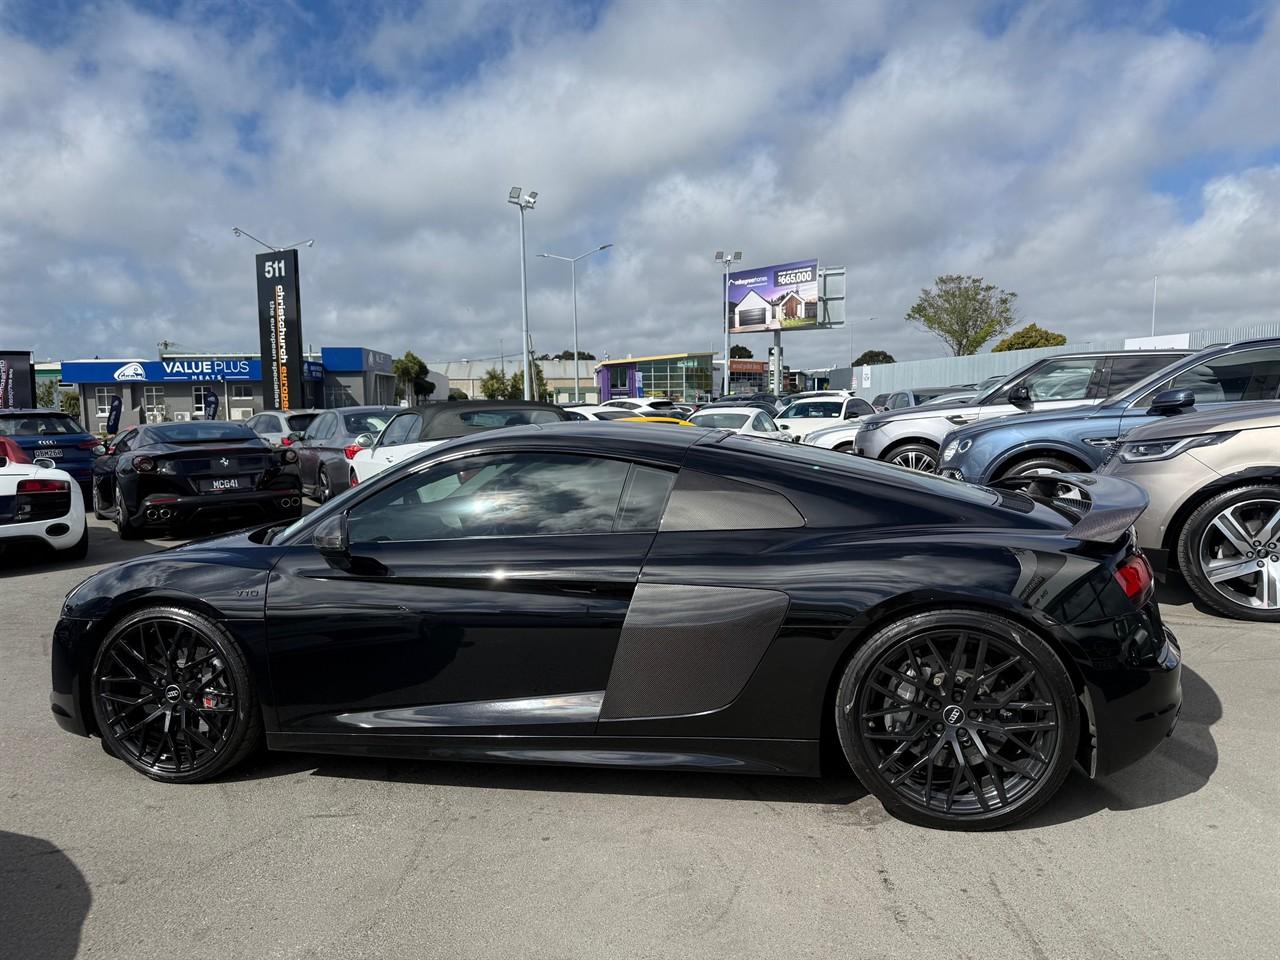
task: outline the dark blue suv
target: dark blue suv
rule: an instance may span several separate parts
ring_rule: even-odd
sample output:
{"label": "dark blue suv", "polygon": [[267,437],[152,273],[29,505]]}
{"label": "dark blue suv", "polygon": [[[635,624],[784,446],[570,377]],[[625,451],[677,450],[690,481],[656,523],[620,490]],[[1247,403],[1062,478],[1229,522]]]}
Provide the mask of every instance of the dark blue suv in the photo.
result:
{"label": "dark blue suv", "polygon": [[1153,417],[1177,415],[1192,409],[1202,410],[1226,403],[1273,400],[1280,396],[1280,337],[1214,346],[1170,364],[1111,399],[1100,404],[1009,416],[965,426],[949,433],[944,439],[936,473],[984,485],[1005,477],[1094,470],[1106,460],[1116,440],[1131,429]]}
{"label": "dark blue suv", "polygon": [[87,500],[91,492],[92,469],[94,462],[103,449],[98,438],[87,432],[75,418],[58,410],[0,408],[0,436],[16,446],[27,459],[48,458],[79,482]]}

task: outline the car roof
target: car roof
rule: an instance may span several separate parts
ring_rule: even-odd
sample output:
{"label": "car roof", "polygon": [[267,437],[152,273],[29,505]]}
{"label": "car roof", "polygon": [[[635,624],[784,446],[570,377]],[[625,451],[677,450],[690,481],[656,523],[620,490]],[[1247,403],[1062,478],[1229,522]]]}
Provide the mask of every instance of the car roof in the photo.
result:
{"label": "car roof", "polygon": [[[544,447],[564,452],[575,452],[663,462],[678,465],[691,445],[703,441],[715,442],[731,434],[721,430],[664,423],[651,423],[641,430],[626,422],[586,420],[557,423],[523,425],[475,433],[448,442],[449,452],[461,452],[471,449],[499,449],[505,447]],[[437,445],[419,456],[437,456],[443,447]]]}
{"label": "car roof", "polygon": [[318,414],[324,412],[326,408],[303,408],[301,409],[292,409],[288,410],[274,409],[263,410],[257,415],[268,414],[275,414],[288,416],[302,414]]}
{"label": "car roof", "polygon": [[461,415],[470,411],[498,410],[505,411],[543,411],[554,413],[560,420],[569,421],[568,413],[556,405],[533,401],[513,400],[443,401],[410,408],[401,408],[396,412],[415,413],[422,417],[422,429],[421,436],[422,440],[449,439],[477,432],[473,426],[462,422]]}
{"label": "car roof", "polygon": [[0,415],[56,415],[72,418],[75,416],[59,409],[49,408],[0,408]]}
{"label": "car roof", "polygon": [[739,406],[723,405],[725,406],[705,407],[689,415],[692,418],[707,414],[721,415],[725,413],[754,415],[763,411],[756,407]]}

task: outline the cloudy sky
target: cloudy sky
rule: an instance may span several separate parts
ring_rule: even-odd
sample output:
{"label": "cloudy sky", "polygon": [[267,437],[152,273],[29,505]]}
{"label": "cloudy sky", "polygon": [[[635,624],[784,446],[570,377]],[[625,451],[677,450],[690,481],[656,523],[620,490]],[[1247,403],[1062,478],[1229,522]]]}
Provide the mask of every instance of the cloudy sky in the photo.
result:
{"label": "cloudy sky", "polygon": [[[615,248],[579,266],[581,347],[602,356],[708,349],[720,344],[720,277],[711,255],[719,247],[743,249],[747,266],[807,258],[846,267],[854,349],[885,348],[904,359],[942,354],[941,343],[902,322],[919,289],[943,272],[975,273],[1019,294],[1019,318],[1066,332],[1073,342],[1149,331],[1152,276],[1158,274],[1161,331],[1280,319],[1280,2],[915,2],[476,0],[424,3],[94,3],[0,0],[0,347],[33,349],[39,357],[152,356],[163,338],[194,350],[257,349],[252,243],[231,235],[235,224],[277,245],[315,237],[302,259],[304,339],[315,346],[357,344],[439,360],[489,357],[519,342],[518,214],[504,199],[516,183],[541,195],[528,220],[531,330],[539,353],[570,345],[568,268],[534,253],[575,254],[610,241]],[[848,330],[797,334],[786,341],[793,367],[848,362]],[[743,338],[761,356],[767,340]]]}

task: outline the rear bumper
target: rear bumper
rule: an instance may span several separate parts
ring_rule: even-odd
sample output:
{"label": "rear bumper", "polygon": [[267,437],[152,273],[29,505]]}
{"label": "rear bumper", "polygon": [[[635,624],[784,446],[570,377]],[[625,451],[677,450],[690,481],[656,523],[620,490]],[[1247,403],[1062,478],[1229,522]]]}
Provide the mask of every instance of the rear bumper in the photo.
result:
{"label": "rear bumper", "polygon": [[251,522],[295,518],[301,515],[301,488],[297,487],[275,490],[262,490],[231,493],[213,493],[183,496],[164,494],[153,494],[145,498],[131,517],[131,522],[139,526],[165,526],[204,520],[241,519]]}
{"label": "rear bumper", "polygon": [[1094,776],[1104,776],[1123,769],[1153,751],[1174,729],[1182,704],[1180,648],[1172,632],[1163,627],[1163,639],[1152,655],[1139,663],[1127,662],[1108,668],[1091,667],[1084,669],[1085,689],[1083,697],[1094,743],[1091,771]]}

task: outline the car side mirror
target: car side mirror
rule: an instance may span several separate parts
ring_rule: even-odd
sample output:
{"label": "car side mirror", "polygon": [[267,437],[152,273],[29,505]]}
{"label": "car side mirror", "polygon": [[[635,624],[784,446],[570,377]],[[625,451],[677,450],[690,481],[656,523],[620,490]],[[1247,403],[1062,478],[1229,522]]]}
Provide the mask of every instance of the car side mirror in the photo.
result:
{"label": "car side mirror", "polygon": [[1194,407],[1196,398],[1193,390],[1184,388],[1165,390],[1157,393],[1152,401],[1149,412],[1155,415],[1175,415],[1188,408]]}
{"label": "car side mirror", "polygon": [[856,410],[850,410],[844,414],[844,420],[852,420],[857,419],[861,416]]}
{"label": "car side mirror", "polygon": [[788,431],[791,429],[789,425],[780,423],[778,426],[780,430],[784,431]]}
{"label": "car side mirror", "polygon": [[362,433],[355,438],[355,444],[363,449],[367,449],[373,447],[376,441],[376,437],[371,433]]}
{"label": "car side mirror", "polygon": [[110,451],[102,444],[97,444],[94,448],[93,446],[91,453],[96,457],[101,456]]}
{"label": "car side mirror", "polygon": [[287,439],[292,443],[297,443],[305,439],[305,433],[301,432],[293,432],[288,435]]}
{"label": "car side mirror", "polygon": [[1017,406],[1022,406],[1032,404],[1032,397],[1028,387],[1024,384],[1020,383],[1012,387],[1009,391],[1007,397],[1008,402]]}
{"label": "car side mirror", "polygon": [[350,561],[348,534],[348,520],[346,512],[339,512],[328,517],[317,525],[312,534],[312,544],[320,554],[328,558],[340,561]]}

